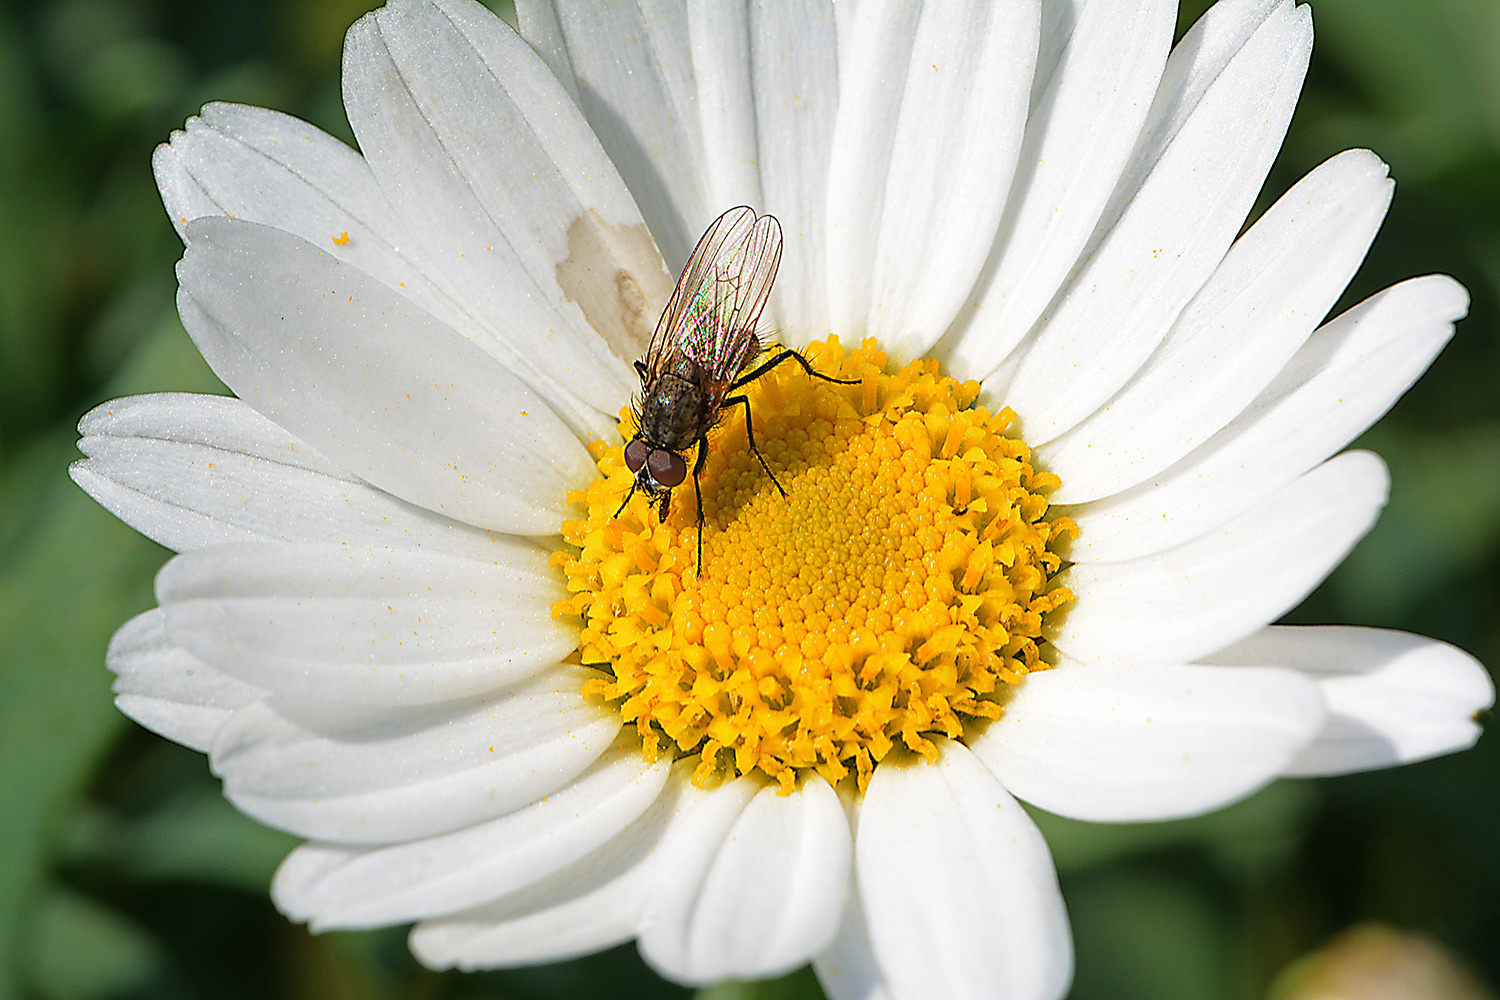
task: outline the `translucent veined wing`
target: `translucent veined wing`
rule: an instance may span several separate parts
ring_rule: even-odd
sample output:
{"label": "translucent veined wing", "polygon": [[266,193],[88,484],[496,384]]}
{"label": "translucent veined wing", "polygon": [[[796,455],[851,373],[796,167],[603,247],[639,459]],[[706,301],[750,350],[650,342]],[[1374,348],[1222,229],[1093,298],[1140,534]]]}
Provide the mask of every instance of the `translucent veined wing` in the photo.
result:
{"label": "translucent veined wing", "polygon": [[754,327],[768,299],[781,256],[782,236],[779,224],[773,216],[757,216],[752,208],[740,206],[723,213],[705,232],[690,257],[654,333],[646,357],[644,382],[649,385],[657,374],[673,367],[678,358],[690,358],[702,373],[709,396],[720,398],[744,365],[755,346]]}

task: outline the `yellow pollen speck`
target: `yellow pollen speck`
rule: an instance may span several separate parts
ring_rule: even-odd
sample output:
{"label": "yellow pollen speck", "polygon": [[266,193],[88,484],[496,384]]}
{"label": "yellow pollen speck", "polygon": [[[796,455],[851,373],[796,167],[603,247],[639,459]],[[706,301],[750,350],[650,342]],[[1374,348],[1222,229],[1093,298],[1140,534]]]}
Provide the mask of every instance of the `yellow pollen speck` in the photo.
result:
{"label": "yellow pollen speck", "polygon": [[[570,597],[554,604],[553,615],[581,623],[579,660],[603,671],[587,690],[612,702],[641,735],[647,757],[698,755],[697,782],[761,771],[789,792],[806,768],[835,783],[851,777],[863,788],[876,764],[898,746],[934,759],[933,734],[962,739],[967,726],[1001,715],[1007,690],[1046,665],[1038,655],[1044,618],[1074,596],[1047,583],[1062,563],[1052,547],[1075,528],[1068,518],[1048,518],[1045,497],[1058,480],[1033,469],[1027,445],[1006,433],[1015,415],[972,406],[980,386],[940,375],[937,361],[918,361],[891,375],[873,340],[848,353],[832,338],[811,345],[805,354],[818,372],[861,382],[845,387],[810,378],[795,365],[785,364],[748,387],[757,445],[788,495],[782,498],[748,449],[738,409],[711,434],[709,456],[701,477],[704,517],[702,576],[696,576],[696,510],[690,481],[673,491],[669,519],[660,524],[640,493],[615,517],[632,481],[618,445],[591,445],[600,478],[568,499],[585,513],[561,526],[569,548],[553,557],[565,574]],[[635,433],[628,410],[623,412],[622,439]]]}

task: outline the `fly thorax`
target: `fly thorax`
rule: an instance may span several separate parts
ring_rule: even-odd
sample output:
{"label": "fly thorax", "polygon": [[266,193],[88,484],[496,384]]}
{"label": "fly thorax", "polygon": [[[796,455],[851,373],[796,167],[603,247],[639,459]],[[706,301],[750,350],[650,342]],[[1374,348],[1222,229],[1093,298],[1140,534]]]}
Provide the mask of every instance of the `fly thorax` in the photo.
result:
{"label": "fly thorax", "polygon": [[691,382],[668,376],[656,381],[642,400],[640,410],[640,429],[644,438],[655,446],[678,452],[686,451],[706,432],[709,422],[706,418],[704,397],[699,387]]}

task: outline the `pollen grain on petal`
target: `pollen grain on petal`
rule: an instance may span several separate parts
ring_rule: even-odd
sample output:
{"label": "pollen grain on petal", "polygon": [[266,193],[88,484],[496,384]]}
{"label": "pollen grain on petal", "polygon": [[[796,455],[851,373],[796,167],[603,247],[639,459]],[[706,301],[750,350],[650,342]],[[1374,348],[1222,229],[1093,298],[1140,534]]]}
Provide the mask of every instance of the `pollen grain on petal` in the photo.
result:
{"label": "pollen grain on petal", "polygon": [[561,527],[568,549],[554,557],[565,573],[570,596],[554,605],[554,615],[581,621],[580,659],[605,671],[590,690],[612,702],[639,731],[648,755],[698,756],[697,780],[761,771],[789,791],[808,768],[834,782],[853,777],[862,788],[876,764],[897,746],[934,758],[933,734],[959,738],[968,724],[1001,715],[1006,690],[1045,665],[1038,654],[1045,617],[1074,598],[1048,581],[1062,563],[1054,543],[1076,530],[1067,518],[1048,518],[1045,496],[1057,479],[1034,469],[1026,443],[1007,433],[1015,414],[975,407],[980,386],[941,375],[937,361],[917,361],[891,374],[874,340],[848,352],[832,337],[805,352],[815,370],[859,383],[836,386],[784,365],[748,387],[757,446],[787,493],[781,497],[748,448],[742,421],[726,421],[712,434],[702,480],[704,530],[702,577],[695,573],[698,526],[691,488],[679,490],[667,521],[660,522],[639,494],[619,509],[632,481],[619,446],[592,445],[600,478],[568,498],[582,514]]}

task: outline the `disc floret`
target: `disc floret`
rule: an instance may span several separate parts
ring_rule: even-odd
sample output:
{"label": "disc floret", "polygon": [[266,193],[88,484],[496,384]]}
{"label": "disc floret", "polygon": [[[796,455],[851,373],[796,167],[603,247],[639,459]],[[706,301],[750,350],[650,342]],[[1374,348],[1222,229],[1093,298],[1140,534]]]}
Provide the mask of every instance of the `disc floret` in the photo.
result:
{"label": "disc floret", "polygon": [[[1068,518],[1047,516],[1046,494],[1057,479],[1033,468],[1027,445],[1009,432],[1016,416],[974,406],[980,386],[941,375],[937,361],[917,361],[891,374],[873,340],[848,353],[832,337],[805,352],[817,370],[860,383],[846,387],[808,379],[796,370],[772,373],[750,387],[756,442],[788,494],[783,498],[747,449],[743,427],[732,421],[714,432],[703,477],[703,569],[696,574],[697,515],[682,504],[662,524],[639,497],[614,516],[632,481],[618,446],[596,442],[591,449],[600,478],[568,499],[587,514],[562,526],[569,549],[556,555],[572,596],[554,605],[554,616],[579,620],[581,661],[603,671],[589,690],[614,703],[640,734],[648,757],[698,755],[697,782],[760,771],[790,791],[799,772],[811,768],[835,784],[852,776],[862,788],[876,764],[898,746],[934,759],[933,734],[962,739],[966,727],[1001,715],[1007,691],[1041,668],[1044,619],[1074,597],[1048,581],[1062,563],[1055,544],[1076,529]],[[625,411],[620,431],[626,441],[634,431]]]}

